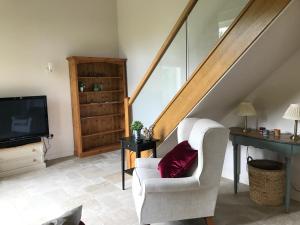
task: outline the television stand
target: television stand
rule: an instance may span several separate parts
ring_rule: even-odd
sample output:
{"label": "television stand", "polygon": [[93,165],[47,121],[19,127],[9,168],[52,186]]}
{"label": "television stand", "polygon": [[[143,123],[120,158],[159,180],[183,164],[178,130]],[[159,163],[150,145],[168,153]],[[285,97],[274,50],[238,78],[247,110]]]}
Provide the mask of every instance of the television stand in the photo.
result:
{"label": "television stand", "polygon": [[47,167],[46,166],[44,158],[44,146],[42,142],[38,142],[36,143],[28,144],[20,146],[0,149],[0,177],[4,177],[8,176],[22,173],[43,168]]}
{"label": "television stand", "polygon": [[20,146],[28,144],[33,143],[41,142],[41,138],[39,137],[32,137],[28,138],[25,138],[21,139],[11,140],[3,142],[0,142],[0,150],[1,152],[1,148],[7,148]]}

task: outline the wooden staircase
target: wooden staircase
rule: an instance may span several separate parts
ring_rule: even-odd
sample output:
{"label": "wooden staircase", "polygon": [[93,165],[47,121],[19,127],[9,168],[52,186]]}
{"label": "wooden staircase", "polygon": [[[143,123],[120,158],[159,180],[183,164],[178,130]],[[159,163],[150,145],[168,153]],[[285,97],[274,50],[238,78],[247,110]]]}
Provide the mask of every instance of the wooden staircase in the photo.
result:
{"label": "wooden staircase", "polygon": [[[222,77],[226,74],[245,52],[260,36],[264,31],[288,4],[291,0],[251,0],[223,36],[215,47],[210,53],[204,62],[196,69],[182,88],[178,92],[159,116],[154,123],[154,134],[155,138],[160,139],[162,143],[168,136],[178,125],[181,120],[187,116],[189,112],[193,109],[218,82],[221,82]],[[125,110],[125,134],[129,136],[130,132],[129,126],[131,122],[131,107],[140,92],[169,46],[197,2],[196,0],[191,0],[186,7],[160,50],[140,83],[131,98],[126,98],[124,102]],[[135,155],[129,153],[130,158],[129,163],[129,167],[133,166]]]}

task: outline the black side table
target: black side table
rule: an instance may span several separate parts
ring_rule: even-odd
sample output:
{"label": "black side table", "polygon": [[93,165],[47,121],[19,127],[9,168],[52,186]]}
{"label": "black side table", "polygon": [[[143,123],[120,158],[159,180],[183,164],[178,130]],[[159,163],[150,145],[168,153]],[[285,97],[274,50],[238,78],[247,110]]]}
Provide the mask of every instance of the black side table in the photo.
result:
{"label": "black side table", "polygon": [[125,173],[132,175],[134,168],[126,169],[125,168],[125,149],[128,149],[136,153],[136,158],[140,158],[141,156],[141,152],[143,151],[152,149],[153,154],[153,158],[157,158],[156,149],[156,142],[159,141],[155,139],[147,140],[142,139],[138,141],[136,141],[135,137],[125,137],[120,139],[121,143],[121,160],[122,180],[122,190],[125,190]]}

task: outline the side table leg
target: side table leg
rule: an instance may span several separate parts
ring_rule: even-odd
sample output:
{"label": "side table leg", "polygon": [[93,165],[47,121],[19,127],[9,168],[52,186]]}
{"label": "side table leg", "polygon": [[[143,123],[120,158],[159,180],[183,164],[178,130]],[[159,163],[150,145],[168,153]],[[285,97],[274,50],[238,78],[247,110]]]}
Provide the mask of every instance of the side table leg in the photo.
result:
{"label": "side table leg", "polygon": [[241,183],[240,182],[241,165],[241,147],[239,144],[237,152],[237,184]]}
{"label": "side table leg", "polygon": [[121,148],[121,164],[122,180],[122,190],[125,190],[125,149],[123,148]]}
{"label": "side table leg", "polygon": [[157,158],[157,157],[156,144],[153,149],[153,158]]}
{"label": "side table leg", "polygon": [[288,156],[286,158],[285,156],[286,168],[286,176],[285,193],[285,209],[287,213],[289,212],[290,202],[291,185],[291,178],[292,174],[290,173],[292,173],[291,168],[291,158],[292,157]]}
{"label": "side table leg", "polygon": [[141,153],[139,149],[137,149],[136,152],[136,158],[141,158]]}
{"label": "side table leg", "polygon": [[237,194],[238,188],[239,175],[238,168],[238,160],[239,150],[239,146],[238,144],[234,144],[233,147],[233,152],[234,168],[234,193]]}

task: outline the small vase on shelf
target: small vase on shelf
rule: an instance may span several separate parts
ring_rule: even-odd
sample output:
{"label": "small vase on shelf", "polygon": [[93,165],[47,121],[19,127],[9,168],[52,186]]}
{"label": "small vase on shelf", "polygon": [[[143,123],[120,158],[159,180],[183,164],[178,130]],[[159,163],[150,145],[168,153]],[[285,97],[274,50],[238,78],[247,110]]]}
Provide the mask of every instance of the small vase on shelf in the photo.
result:
{"label": "small vase on shelf", "polygon": [[134,130],[134,134],[135,140],[139,141],[140,139],[141,141],[141,130]]}
{"label": "small vase on shelf", "polygon": [[82,81],[79,81],[78,86],[79,86],[79,90],[80,92],[84,92],[84,90],[86,86]]}
{"label": "small vase on shelf", "polygon": [[93,86],[93,91],[96,92],[101,91],[99,83],[98,85],[96,82]]}
{"label": "small vase on shelf", "polygon": [[152,139],[153,135],[153,131],[154,125],[152,125],[148,128],[144,127],[143,130],[143,135],[145,136],[145,140],[149,140],[148,141]]}

